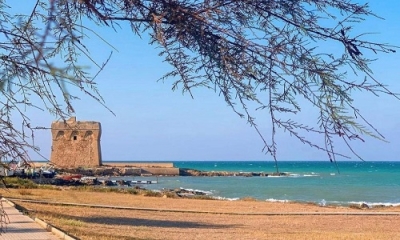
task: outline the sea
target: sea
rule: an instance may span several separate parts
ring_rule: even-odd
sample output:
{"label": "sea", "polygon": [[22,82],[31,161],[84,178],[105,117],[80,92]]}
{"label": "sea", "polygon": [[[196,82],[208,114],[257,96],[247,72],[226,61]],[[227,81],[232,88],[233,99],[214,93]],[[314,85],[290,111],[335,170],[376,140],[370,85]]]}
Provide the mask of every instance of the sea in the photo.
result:
{"label": "sea", "polygon": [[[279,172],[286,172],[288,176],[248,177],[233,176],[229,177],[199,177],[187,176],[165,177],[146,177],[147,180],[157,180],[158,184],[147,184],[142,187],[156,191],[181,188],[203,192],[208,195],[219,199],[234,200],[245,198],[252,198],[263,201],[280,202],[294,202],[313,203],[323,205],[347,205],[364,203],[370,206],[382,205],[389,206],[395,206],[400,205],[400,162],[390,161],[338,161],[334,163],[327,161],[278,161]],[[271,173],[276,171],[275,162],[271,161],[174,161],[174,167],[185,168],[207,171],[260,172]]]}

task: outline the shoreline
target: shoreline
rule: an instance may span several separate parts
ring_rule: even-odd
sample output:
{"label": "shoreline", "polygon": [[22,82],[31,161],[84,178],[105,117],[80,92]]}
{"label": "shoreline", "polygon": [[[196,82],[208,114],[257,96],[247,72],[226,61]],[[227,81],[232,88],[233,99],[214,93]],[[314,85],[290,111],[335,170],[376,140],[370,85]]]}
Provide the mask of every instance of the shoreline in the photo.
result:
{"label": "shoreline", "polygon": [[[203,179],[197,178],[186,179],[177,177],[176,180],[170,180],[162,175],[142,175],[142,178],[136,178],[140,175],[123,175],[119,169],[125,168],[127,163],[123,162],[122,168],[114,168],[110,166],[105,166],[101,175],[110,180],[103,180],[101,186],[122,187],[126,187],[133,188],[137,186],[152,190],[156,190],[168,189],[172,192],[178,188],[212,193],[211,196],[218,199],[235,200],[240,198],[251,197],[264,201],[277,202],[311,202],[315,204],[324,205],[348,206],[351,205],[366,205],[370,207],[392,206],[396,206],[400,205],[396,197],[398,194],[391,195],[379,190],[375,188],[369,190],[376,192],[376,197],[369,197],[368,194],[358,195],[354,195],[352,189],[357,190],[359,179],[353,178],[348,178],[344,175],[337,175],[328,171],[322,173],[307,172],[299,174],[295,172],[281,174],[275,176],[263,173],[245,172],[213,171],[201,171],[182,167],[179,176],[194,176],[207,177]],[[289,186],[314,186],[315,183],[318,188],[305,192],[301,192],[296,195],[290,195],[293,191],[297,191],[295,187]],[[350,179],[349,186],[354,185],[354,187],[346,188],[342,192],[339,185],[333,186],[331,182],[341,182],[347,179]],[[73,183],[65,183],[65,185],[74,184],[75,179],[79,174],[70,173],[72,175],[66,175],[64,179],[71,179]],[[82,176],[93,175],[96,171],[81,168],[82,172]],[[339,189],[342,196],[336,195],[335,191],[325,194],[327,187],[331,189]],[[213,177],[223,177],[225,176],[235,176],[241,178],[222,178],[219,180],[213,180]],[[94,185],[93,179],[84,177],[85,181],[90,185]],[[152,185],[142,184],[135,184],[143,180],[147,182],[151,180]],[[272,185],[280,187],[284,185],[283,190],[275,191]],[[169,168],[171,163],[163,162]],[[371,170],[368,165],[365,174]],[[387,180],[381,185],[386,187]],[[160,183],[157,176],[162,176]],[[273,177],[284,177],[280,180]],[[188,193],[189,197],[196,194]],[[365,180],[371,181],[371,177]],[[253,177],[248,179],[242,177]],[[268,176],[273,178],[264,178]],[[383,179],[380,176],[378,180]],[[213,185],[216,181],[217,185]],[[254,192],[259,190],[262,192]],[[217,184],[222,184],[222,187]]]}
{"label": "shoreline", "polygon": [[[138,194],[147,196],[168,198],[175,199],[196,199],[222,201],[234,202],[239,201],[255,202],[276,203],[301,204],[312,205],[322,207],[345,207],[357,209],[370,209],[393,208],[400,207],[400,203],[387,202],[387,203],[382,202],[354,201],[345,202],[331,201],[310,201],[300,200],[278,199],[269,198],[265,199],[256,198],[251,196],[247,196],[231,198],[213,195],[211,192],[197,189],[184,188],[166,189],[167,188],[159,189],[151,189],[147,188],[148,184],[139,184],[132,186],[118,186],[96,185],[57,185],[51,184],[47,186],[45,182],[39,183],[35,183],[39,185],[30,185],[29,183],[21,185],[17,178],[11,178],[10,183],[7,177],[6,180],[7,188],[12,189],[19,189],[17,188],[26,189],[49,189],[67,191],[69,190],[74,191],[90,191],[102,193],[107,193]],[[14,179],[18,183],[13,183]]]}

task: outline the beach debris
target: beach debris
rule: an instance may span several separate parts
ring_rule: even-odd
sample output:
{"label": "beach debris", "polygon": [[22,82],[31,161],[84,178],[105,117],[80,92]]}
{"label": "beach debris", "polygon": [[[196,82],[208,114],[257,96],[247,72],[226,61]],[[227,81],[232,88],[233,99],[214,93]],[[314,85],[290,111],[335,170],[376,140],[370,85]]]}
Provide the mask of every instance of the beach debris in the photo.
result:
{"label": "beach debris", "polygon": [[365,209],[365,208],[369,209],[371,207],[369,205],[365,203],[361,203],[360,206],[360,208]]}
{"label": "beach debris", "polygon": [[349,206],[350,208],[359,209],[367,209],[371,208],[367,203],[361,202],[363,203],[358,203],[350,204]]}

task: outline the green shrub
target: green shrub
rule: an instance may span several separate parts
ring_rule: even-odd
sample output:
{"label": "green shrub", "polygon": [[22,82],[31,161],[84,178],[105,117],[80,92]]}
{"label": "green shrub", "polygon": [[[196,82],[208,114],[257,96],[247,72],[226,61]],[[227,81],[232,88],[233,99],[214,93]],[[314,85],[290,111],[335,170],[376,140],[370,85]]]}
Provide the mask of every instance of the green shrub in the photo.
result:
{"label": "green shrub", "polygon": [[62,189],[53,185],[44,184],[40,184],[36,186],[38,187],[36,188],[43,189],[56,190],[60,191]]}
{"label": "green shrub", "polygon": [[136,195],[139,194],[140,190],[132,188],[128,188],[130,189],[126,189],[126,192],[130,194]]}
{"label": "green shrub", "polygon": [[149,190],[143,190],[143,194],[144,196],[155,197],[162,197],[162,194],[159,192],[157,192]]}
{"label": "green shrub", "polygon": [[29,189],[33,189],[38,188],[38,185],[32,181],[28,179],[24,179],[17,177],[7,177],[3,178],[7,188],[16,188]]}

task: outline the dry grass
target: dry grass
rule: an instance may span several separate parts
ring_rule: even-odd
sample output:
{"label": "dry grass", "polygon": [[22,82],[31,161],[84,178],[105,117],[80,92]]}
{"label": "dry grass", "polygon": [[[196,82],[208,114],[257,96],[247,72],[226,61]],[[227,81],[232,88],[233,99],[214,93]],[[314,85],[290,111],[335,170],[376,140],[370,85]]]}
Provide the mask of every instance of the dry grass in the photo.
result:
{"label": "dry grass", "polygon": [[80,220],[70,219],[60,219],[60,225],[63,226],[65,225],[75,227],[84,227],[85,225],[85,223],[84,222]]}
{"label": "dry grass", "polygon": [[28,189],[18,189],[17,191],[20,195],[24,196],[33,195],[32,191]]}
{"label": "dry grass", "polygon": [[253,201],[253,202],[258,200],[252,197],[244,197],[239,200],[244,201]]}
{"label": "dry grass", "polygon": [[[333,215],[250,215],[257,213],[324,212],[354,212],[377,211],[400,211],[400,208],[384,208],[367,210],[339,207],[321,207],[311,204],[279,203],[273,203],[257,201],[232,201],[160,198],[110,192],[94,192],[67,190],[59,191],[40,189],[32,189],[32,194],[23,196],[24,198],[63,202],[86,203],[142,208],[153,208],[163,210],[175,210],[171,211],[127,210],[102,208],[52,205],[16,202],[29,210],[32,215],[41,218],[50,223],[81,239],[95,239],[106,240],[121,239],[125,240],[132,239],[365,239],[400,239],[400,234],[398,228],[400,217],[380,215],[373,216]],[[12,190],[3,194],[6,197],[21,197],[17,190]],[[204,213],[205,211],[218,213]],[[249,214],[239,215],[245,213]]]}

